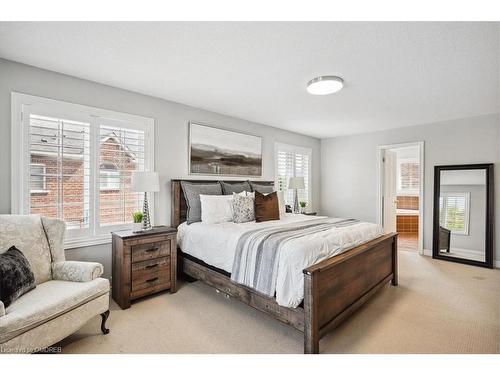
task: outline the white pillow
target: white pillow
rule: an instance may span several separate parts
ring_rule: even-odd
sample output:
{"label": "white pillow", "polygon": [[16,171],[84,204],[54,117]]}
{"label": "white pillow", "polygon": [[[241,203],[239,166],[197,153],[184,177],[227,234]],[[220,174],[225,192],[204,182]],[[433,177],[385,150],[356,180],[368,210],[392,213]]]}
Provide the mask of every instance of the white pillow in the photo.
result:
{"label": "white pillow", "polygon": [[214,224],[228,222],[232,222],[233,212],[232,206],[233,196],[231,195],[204,195],[200,194],[201,210],[201,219],[202,223],[207,224]]}

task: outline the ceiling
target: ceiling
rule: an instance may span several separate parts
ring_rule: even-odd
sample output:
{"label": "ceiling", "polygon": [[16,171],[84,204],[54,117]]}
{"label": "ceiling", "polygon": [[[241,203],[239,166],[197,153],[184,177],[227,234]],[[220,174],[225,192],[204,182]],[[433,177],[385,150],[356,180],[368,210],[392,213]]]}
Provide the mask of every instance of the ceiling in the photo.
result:
{"label": "ceiling", "polygon": [[[497,23],[469,22],[395,22],[191,22],[130,23],[110,22],[99,23],[89,22],[1,22],[0,27],[0,57],[94,81],[321,138],[339,135],[359,133],[499,112],[499,29]],[[339,75],[345,79],[345,88],[336,94],[325,96],[312,96],[304,89],[309,80],[320,75]]]}

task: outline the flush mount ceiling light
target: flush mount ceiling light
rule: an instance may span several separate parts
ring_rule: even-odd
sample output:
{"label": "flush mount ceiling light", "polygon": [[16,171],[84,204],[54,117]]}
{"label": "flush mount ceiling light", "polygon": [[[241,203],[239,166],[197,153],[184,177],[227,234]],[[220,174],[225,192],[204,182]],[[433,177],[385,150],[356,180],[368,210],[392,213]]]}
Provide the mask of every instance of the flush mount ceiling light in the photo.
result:
{"label": "flush mount ceiling light", "polygon": [[343,82],[344,82],[342,78],[337,76],[321,76],[315,78],[308,82],[307,86],[307,90],[310,94],[317,95],[326,95],[334,93],[340,91],[343,87]]}

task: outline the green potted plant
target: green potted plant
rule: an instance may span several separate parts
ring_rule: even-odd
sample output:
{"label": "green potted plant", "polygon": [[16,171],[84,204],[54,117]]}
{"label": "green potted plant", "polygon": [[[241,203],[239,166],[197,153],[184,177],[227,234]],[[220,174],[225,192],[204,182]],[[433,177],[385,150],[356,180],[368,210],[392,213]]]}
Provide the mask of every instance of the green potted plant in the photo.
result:
{"label": "green potted plant", "polygon": [[307,204],[308,203],[304,201],[300,201],[300,203],[301,213],[305,213],[306,208]]}
{"label": "green potted plant", "polygon": [[142,227],[143,213],[139,211],[132,213],[132,215],[134,224],[133,225],[133,231],[141,231]]}

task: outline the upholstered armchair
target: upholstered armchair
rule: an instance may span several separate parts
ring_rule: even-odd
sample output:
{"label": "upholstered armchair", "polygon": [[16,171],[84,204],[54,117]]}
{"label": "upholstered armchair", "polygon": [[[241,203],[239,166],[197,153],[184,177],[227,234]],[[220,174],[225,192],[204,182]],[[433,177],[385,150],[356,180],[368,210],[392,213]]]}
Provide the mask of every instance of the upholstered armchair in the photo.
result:
{"label": "upholstered armchair", "polygon": [[37,215],[0,215],[0,253],[14,246],[22,252],[28,260],[35,277],[36,288],[24,294],[7,307],[0,300],[0,353],[26,353],[39,351],[56,343],[75,332],[94,316],[102,315],[101,330],[105,335],[110,331],[104,326],[109,314],[109,280],[100,277],[104,270],[100,263],[65,261],[64,244],[65,225],[63,221],[41,217]]}

